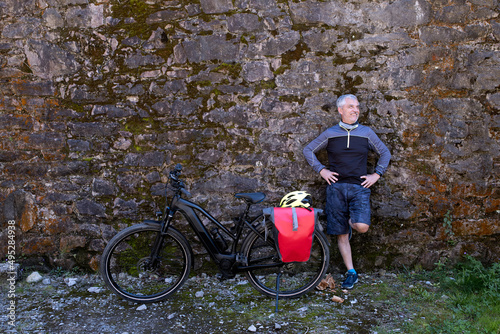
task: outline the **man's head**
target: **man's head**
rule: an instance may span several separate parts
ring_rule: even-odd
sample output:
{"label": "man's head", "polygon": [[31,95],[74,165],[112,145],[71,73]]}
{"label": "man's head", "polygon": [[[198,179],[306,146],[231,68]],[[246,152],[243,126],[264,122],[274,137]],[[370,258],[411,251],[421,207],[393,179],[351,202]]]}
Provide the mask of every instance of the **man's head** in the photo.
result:
{"label": "man's head", "polygon": [[347,94],[339,97],[336,102],[338,110],[341,116],[343,122],[348,124],[352,124],[356,123],[359,117],[359,103],[357,97],[351,94]]}

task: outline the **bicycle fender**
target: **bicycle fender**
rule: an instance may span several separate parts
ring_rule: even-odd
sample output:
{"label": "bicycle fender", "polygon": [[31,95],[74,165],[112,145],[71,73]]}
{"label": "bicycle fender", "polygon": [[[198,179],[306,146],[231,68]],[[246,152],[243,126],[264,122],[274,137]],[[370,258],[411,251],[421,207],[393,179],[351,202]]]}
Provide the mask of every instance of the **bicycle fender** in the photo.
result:
{"label": "bicycle fender", "polygon": [[151,220],[146,220],[142,221],[142,224],[153,226],[156,226],[161,225],[161,221]]}

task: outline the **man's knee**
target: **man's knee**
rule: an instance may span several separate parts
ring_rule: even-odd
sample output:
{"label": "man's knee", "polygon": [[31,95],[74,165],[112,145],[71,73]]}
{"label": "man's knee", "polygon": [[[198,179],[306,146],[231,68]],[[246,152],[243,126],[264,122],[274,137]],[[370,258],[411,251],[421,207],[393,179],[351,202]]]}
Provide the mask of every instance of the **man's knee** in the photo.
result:
{"label": "man's knee", "polygon": [[366,233],[369,229],[370,226],[368,224],[360,223],[353,223],[352,226],[357,232],[362,233]]}

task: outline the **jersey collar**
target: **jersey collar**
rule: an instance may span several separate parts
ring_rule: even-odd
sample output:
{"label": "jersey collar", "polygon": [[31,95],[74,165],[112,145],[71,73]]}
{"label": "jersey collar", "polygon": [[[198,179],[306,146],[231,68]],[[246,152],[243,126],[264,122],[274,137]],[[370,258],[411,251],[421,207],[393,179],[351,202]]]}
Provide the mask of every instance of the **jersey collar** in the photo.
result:
{"label": "jersey collar", "polygon": [[354,129],[358,127],[359,125],[359,123],[357,122],[353,124],[348,124],[341,121],[339,122],[339,126],[349,131]]}

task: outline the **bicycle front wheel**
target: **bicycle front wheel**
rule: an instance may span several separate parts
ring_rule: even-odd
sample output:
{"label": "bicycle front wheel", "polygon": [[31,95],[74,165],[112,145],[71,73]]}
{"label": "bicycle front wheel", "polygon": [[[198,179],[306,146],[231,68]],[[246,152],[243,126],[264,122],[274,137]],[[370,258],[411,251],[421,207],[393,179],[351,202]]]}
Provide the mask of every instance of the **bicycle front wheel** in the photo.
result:
{"label": "bicycle front wheel", "polygon": [[[244,274],[255,289],[264,294],[269,296],[276,297],[278,273],[280,274],[279,289],[279,298],[293,298],[298,297],[306,293],[318,285],[325,275],[328,268],[329,260],[329,250],[328,243],[323,234],[315,232],[313,240],[310,259],[306,262],[301,262],[283,263],[279,257],[272,234],[269,233],[266,241],[261,237],[264,233],[264,229],[262,226],[257,229],[261,234],[259,235],[252,231],[246,238],[242,246],[242,253],[247,259],[249,267],[255,267]],[[268,221],[268,228],[271,232],[271,223]]]}
{"label": "bicycle front wheel", "polygon": [[140,224],[125,229],[112,238],[106,247],[101,257],[100,269],[102,277],[109,288],[120,297],[126,300],[138,303],[151,303],[163,300],[178,290],[188,278],[192,262],[191,248],[183,235],[176,230],[170,227],[163,239],[162,245],[155,262],[151,257],[153,246],[160,233],[160,225]]}

